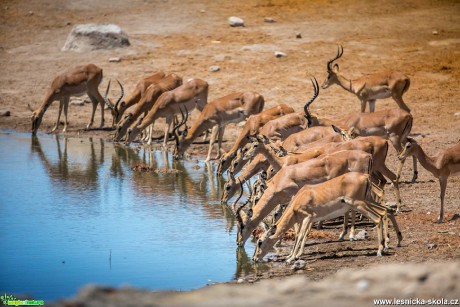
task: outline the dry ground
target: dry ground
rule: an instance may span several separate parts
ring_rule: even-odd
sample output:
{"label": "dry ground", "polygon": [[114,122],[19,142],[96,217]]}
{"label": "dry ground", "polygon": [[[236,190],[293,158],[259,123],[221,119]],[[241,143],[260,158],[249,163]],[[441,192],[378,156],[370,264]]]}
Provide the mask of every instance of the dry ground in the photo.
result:
{"label": "dry ground", "polygon": [[[0,127],[26,131],[30,129],[28,102],[37,108],[55,74],[83,63],[94,63],[104,69],[104,88],[109,78],[118,78],[128,91],[138,79],[156,70],[178,73],[185,78],[202,78],[210,83],[210,101],[234,91],[255,90],[265,97],[267,107],[286,102],[299,111],[312,94],[309,76],[315,76],[321,83],[326,74],[326,61],[336,54],[337,43],[344,46],[344,55],[338,62],[343,73],[351,78],[385,69],[399,70],[411,77],[411,87],[404,97],[414,116],[413,134],[430,155],[456,143],[460,138],[460,49],[460,2],[423,0],[401,1],[344,1],[236,0],[232,1],[152,0],[91,0],[60,1],[50,0],[16,1],[2,0],[0,10],[0,111],[9,110],[12,116],[0,118]],[[405,211],[397,217],[404,236],[403,246],[384,257],[374,257],[375,245],[374,232],[368,227],[371,237],[370,241],[319,244],[338,234],[338,227],[327,229],[333,236],[313,237],[312,244],[305,249],[304,259],[308,260],[306,272],[313,279],[323,278],[343,267],[360,267],[389,262],[418,262],[460,259],[460,178],[451,178],[447,190],[445,224],[437,225],[436,218],[439,208],[439,185],[429,173],[422,168],[417,184],[402,183],[401,192]],[[129,34],[132,46],[124,49],[79,53],[60,51],[72,26],[80,23],[117,23]],[[339,117],[359,110],[359,100],[336,85],[322,92],[310,109],[324,116]],[[99,136],[110,140],[111,131],[82,131],[90,116],[90,105],[70,107],[69,136]],[[54,123],[58,107],[55,103],[47,112],[40,130],[49,131]],[[275,262],[271,271],[261,276],[284,275],[292,273],[284,264]],[[246,28],[230,28],[226,19],[234,15],[245,18]],[[396,107],[394,100],[378,100],[376,109]],[[388,160],[390,168],[395,170],[397,166],[393,149]],[[231,127],[226,135],[227,140],[234,138],[239,127]],[[411,168],[408,162],[403,179],[409,181]],[[220,65],[221,72],[208,72],[210,65]],[[287,53],[286,58],[274,58],[275,50]],[[203,146],[196,146],[191,150],[195,155],[203,152]],[[107,60],[114,56],[122,57],[120,63],[111,63]],[[276,23],[264,23],[264,16],[274,18]],[[389,200],[394,199],[393,191],[388,189]],[[117,89],[112,89],[111,95],[118,95]],[[296,33],[301,33],[302,38],[296,39]],[[437,244],[430,250],[427,244]],[[110,115],[107,111],[106,117],[110,123]],[[155,128],[162,131],[161,123]]]}

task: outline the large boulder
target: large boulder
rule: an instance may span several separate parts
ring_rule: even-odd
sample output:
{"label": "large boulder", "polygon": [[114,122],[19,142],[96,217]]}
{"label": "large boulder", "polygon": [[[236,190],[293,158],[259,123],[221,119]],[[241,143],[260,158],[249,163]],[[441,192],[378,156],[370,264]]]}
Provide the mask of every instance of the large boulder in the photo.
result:
{"label": "large boulder", "polygon": [[82,24],[74,26],[74,27],[68,36],[65,44],[62,49],[64,51],[73,51],[82,52],[101,49],[112,49],[130,46],[128,36],[118,25],[112,24]]}

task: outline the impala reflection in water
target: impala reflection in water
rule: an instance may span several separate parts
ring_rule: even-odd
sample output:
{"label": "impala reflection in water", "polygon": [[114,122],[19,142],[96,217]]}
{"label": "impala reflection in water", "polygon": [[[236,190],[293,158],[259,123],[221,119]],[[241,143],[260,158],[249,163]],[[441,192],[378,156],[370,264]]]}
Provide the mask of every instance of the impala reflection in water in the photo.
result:
{"label": "impala reflection in water", "polygon": [[[154,290],[168,289],[185,290],[201,287],[211,283],[231,280],[254,272],[243,249],[237,251],[233,216],[219,204],[223,183],[215,175],[215,166],[196,161],[174,161],[169,153],[121,146],[98,139],[69,139],[57,136],[41,135],[31,138],[30,134],[13,133],[0,131],[0,201],[1,205],[0,224],[0,239],[4,248],[0,254],[1,271],[0,293],[28,294],[33,297],[48,300],[74,295],[79,288],[88,283],[115,286],[129,285]],[[171,174],[131,171],[132,166],[145,163],[153,168],[175,168],[181,173]],[[246,252],[253,253],[253,245]]]}

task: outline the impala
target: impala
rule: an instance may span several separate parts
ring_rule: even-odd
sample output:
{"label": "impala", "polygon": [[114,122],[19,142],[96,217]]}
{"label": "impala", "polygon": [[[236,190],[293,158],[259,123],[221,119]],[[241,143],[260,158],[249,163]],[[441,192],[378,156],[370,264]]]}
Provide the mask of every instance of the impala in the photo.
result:
{"label": "impala", "polygon": [[382,99],[392,97],[401,109],[410,112],[410,110],[403,100],[402,96],[409,88],[410,84],[410,80],[407,76],[400,72],[394,71],[387,71],[379,72],[361,77],[357,79],[352,80],[345,77],[339,73],[339,67],[337,63],[332,66],[333,62],[340,58],[343,54],[343,47],[339,45],[338,51],[336,56],[327,62],[327,76],[322,85],[322,88],[325,89],[334,84],[337,84],[347,91],[356,95],[361,102],[361,112],[365,112],[367,103],[369,104],[369,108],[371,113],[375,111],[375,103],[376,99]]}
{"label": "impala", "polygon": [[230,165],[231,160],[235,157],[238,149],[243,147],[247,142],[247,137],[254,134],[258,133],[260,128],[270,121],[287,114],[293,113],[294,111],[292,108],[284,104],[279,105],[263,111],[258,114],[252,115],[249,117],[242,129],[238,137],[228,152],[222,156],[217,170],[217,174],[219,175],[226,171]]}
{"label": "impala", "polygon": [[218,136],[218,154],[217,158],[220,158],[221,144],[226,125],[239,122],[244,120],[250,115],[259,113],[263,110],[264,104],[264,100],[263,96],[256,92],[236,92],[228,95],[211,102],[205,105],[198,119],[192,125],[185,138],[181,140],[174,150],[174,156],[177,158],[183,155],[187,149],[198,136],[209,129],[212,129],[208,153],[206,160],[208,163],[211,159],[211,152],[216,139]]}
{"label": "impala", "polygon": [[[312,115],[309,109],[311,102],[308,102],[304,108],[307,118],[309,127],[318,126],[329,126],[334,125],[342,129],[351,129],[355,135],[364,136],[380,136],[390,141],[397,152],[401,152],[403,146],[406,142],[412,127],[413,122],[413,118],[411,114],[399,108],[380,111],[372,113],[352,113],[338,120],[332,120]],[[418,175],[416,157],[413,155],[413,175],[412,182],[416,181]],[[315,93],[319,91],[319,87],[315,79],[314,81]],[[399,179],[402,169],[403,161],[398,171],[397,175]]]}
{"label": "impala", "polygon": [[117,124],[116,131],[114,138],[114,141],[120,141],[125,135],[129,127],[143,114],[147,114],[152,108],[155,103],[158,99],[163,93],[174,89],[182,85],[182,78],[175,74],[169,74],[158,82],[150,85],[145,91],[133,110],[127,113],[121,121]]}
{"label": "impala", "polygon": [[402,160],[411,155],[416,156],[423,167],[439,180],[441,191],[440,197],[441,199],[440,215],[439,213],[438,223],[443,223],[444,207],[444,201],[448,177],[451,176],[456,176],[460,175],[460,143],[457,144],[443,151],[438,152],[436,155],[432,156],[427,155],[419,144],[414,139],[408,138],[408,141],[405,145],[403,151],[399,154],[398,158]]}
{"label": "impala", "polygon": [[350,209],[357,210],[371,219],[378,224],[377,230],[378,236],[378,247],[377,256],[381,256],[384,249],[383,220],[388,217],[392,222],[398,237],[398,241],[397,245],[399,248],[402,237],[395,218],[390,210],[379,204],[373,204],[370,200],[371,185],[369,175],[355,172],[351,172],[316,185],[306,185],[302,187],[293,199],[291,203],[275,226],[268,230],[264,238],[258,241],[253,258],[254,261],[261,261],[270,248],[272,248],[275,242],[281,239],[287,230],[296,224],[298,229],[294,246],[290,256],[286,261],[289,262],[300,257],[308,235],[314,222],[322,221],[337,217],[347,213]]}
{"label": "impala", "polygon": [[345,173],[355,171],[365,173],[371,173],[372,169],[372,158],[370,154],[360,151],[351,150],[353,151],[341,151],[326,155],[301,163],[284,167],[270,180],[268,186],[258,204],[249,210],[246,223],[239,223],[239,228],[237,241],[238,245],[242,246],[257,226],[277,205],[281,204],[288,203],[293,195],[305,184],[315,184],[329,180]]}
{"label": "impala", "polygon": [[[102,97],[98,89],[103,77],[103,73],[102,69],[93,64],[86,65],[78,66],[55,77],[47,91],[46,95],[39,108],[32,113],[32,134],[35,135],[42,121],[44,114],[51,104],[56,100],[60,101],[58,116],[55,127],[52,129],[52,133],[58,128],[62,109],[64,109],[64,114],[65,120],[63,132],[66,132],[68,123],[67,116],[69,101],[71,96],[80,96],[86,93],[89,97],[92,103],[92,113],[90,121],[86,127],[87,130],[92,126],[98,103],[101,108],[101,121],[100,128],[104,127],[104,105],[107,104],[113,111],[113,105],[107,100]],[[117,102],[122,99],[121,96]]]}
{"label": "impala", "polygon": [[173,117],[180,112],[180,106],[185,107],[188,111],[192,111],[195,107],[199,110],[202,111],[207,102],[208,90],[208,84],[206,81],[199,79],[192,79],[173,90],[163,93],[146,116],[138,121],[133,128],[128,129],[127,142],[128,144],[133,141],[140,132],[141,132],[157,119],[165,116],[166,120],[165,134],[163,145],[165,148],[168,138],[168,133],[173,120]]}
{"label": "impala", "polygon": [[161,79],[165,77],[165,73],[163,71],[159,71],[155,73],[138,81],[134,88],[124,101],[123,100],[118,103],[114,105],[115,116],[114,117],[115,125],[121,120],[124,113],[127,109],[136,104],[137,104],[150,85],[158,83]]}

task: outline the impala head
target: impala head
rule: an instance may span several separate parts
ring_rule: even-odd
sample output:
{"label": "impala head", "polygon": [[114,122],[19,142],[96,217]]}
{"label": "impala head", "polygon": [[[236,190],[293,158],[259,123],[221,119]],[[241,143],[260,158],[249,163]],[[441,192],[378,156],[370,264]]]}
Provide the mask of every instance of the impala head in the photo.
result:
{"label": "impala head", "polygon": [[130,126],[133,115],[130,113],[128,113],[128,114],[124,116],[124,118],[117,123],[115,130],[115,134],[113,140],[113,141],[117,142],[121,141],[121,140],[125,134],[126,134],[129,127]]}
{"label": "impala head", "polygon": [[403,148],[403,150],[398,154],[398,158],[399,160],[403,160],[412,155],[413,155],[414,149],[418,144],[417,143],[414,139],[407,137],[407,141]]}
{"label": "impala head", "polygon": [[276,156],[280,158],[286,156],[288,153],[286,149],[281,145],[276,146],[278,147],[274,146],[271,147],[274,152],[276,155]]}
{"label": "impala head", "polygon": [[254,262],[258,262],[262,261],[264,256],[268,253],[269,249],[273,247],[273,246],[276,242],[277,241],[275,237],[274,237],[276,233],[276,225],[275,223],[265,234],[265,236],[257,241],[256,248],[253,256],[253,260]]}
{"label": "impala head", "polygon": [[333,130],[342,136],[343,141],[348,141],[353,139],[357,137],[358,135],[355,131],[355,127],[351,127],[351,128],[347,130],[341,129],[334,125],[332,125]]}
{"label": "impala head", "polygon": [[[175,146],[174,150],[173,155],[175,159],[178,159],[182,157],[185,149],[183,145],[182,147],[183,142],[187,135],[188,131],[188,129],[186,125],[186,122],[188,118],[188,111],[185,105],[184,107],[184,111],[182,107],[180,107],[181,117],[181,121],[173,128],[172,133],[175,140]],[[179,133],[178,129],[185,124],[183,132]],[[181,134],[181,138],[179,140],[179,134],[180,134]]]}
{"label": "impala head", "polygon": [[137,122],[134,126],[135,127],[127,129],[126,138],[125,144],[128,144],[134,141],[137,136],[141,133],[141,128],[140,130],[138,126],[143,122],[144,116],[140,116]]}
{"label": "impala head", "polygon": [[332,65],[334,61],[335,61],[340,58],[343,54],[343,47],[339,44],[337,54],[334,58],[330,59],[327,63],[327,76],[322,85],[322,88],[325,89],[329,87],[330,85],[339,83],[338,82],[337,75],[339,72],[339,68],[338,64],[336,64]]}
{"label": "impala head", "polygon": [[312,77],[311,81],[314,89],[314,93],[313,96],[304,106],[305,117],[306,117],[308,123],[308,127],[314,126],[317,125],[317,118],[312,116],[309,109],[310,104],[316,99],[319,93],[319,86],[317,81],[316,78]]}
{"label": "impala head", "polygon": [[238,149],[236,155],[230,163],[229,172],[229,174],[233,177],[239,164],[244,158],[245,153],[248,149],[249,151],[249,145],[251,144],[247,144],[245,147]]}
{"label": "impala head", "polygon": [[236,156],[236,152],[232,152],[232,153],[225,154],[221,157],[217,170],[217,175],[222,175],[224,171],[226,171],[229,167],[231,162],[234,158]]}

